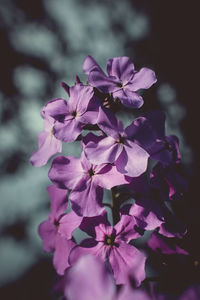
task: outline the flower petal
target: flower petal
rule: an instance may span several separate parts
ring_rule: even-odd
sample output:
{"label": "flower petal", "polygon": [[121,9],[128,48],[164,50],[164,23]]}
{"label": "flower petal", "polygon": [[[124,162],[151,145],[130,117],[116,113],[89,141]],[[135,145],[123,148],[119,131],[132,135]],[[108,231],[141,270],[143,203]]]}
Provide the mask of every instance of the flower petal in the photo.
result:
{"label": "flower petal", "polygon": [[146,151],[136,144],[130,141],[127,141],[122,152],[121,153],[115,163],[116,166],[118,171],[128,176],[132,177],[136,177],[140,175],[146,171],[149,155]]}
{"label": "flower petal", "polygon": [[116,143],[114,139],[111,137],[106,137],[103,139],[101,139],[98,143],[90,142],[87,144],[84,150],[87,158],[94,164],[97,165],[104,163],[113,163],[119,156],[122,150],[123,149],[121,144]]}
{"label": "flower petal", "polygon": [[40,236],[43,241],[43,249],[47,252],[52,252],[55,248],[55,244],[57,232],[56,226],[49,221],[51,220],[46,220],[39,225],[38,232]]}
{"label": "flower petal", "polygon": [[67,207],[68,203],[67,195],[68,191],[64,189],[60,189],[55,186],[56,185],[52,185],[47,187],[47,191],[49,195],[51,202],[51,211],[49,215],[49,218],[51,222],[54,222],[54,220],[58,220],[60,217],[65,211]]}
{"label": "flower petal", "polygon": [[113,96],[115,100],[116,99],[119,98],[123,105],[127,106],[125,107],[136,108],[140,108],[143,104],[144,102],[142,97],[137,93],[133,91],[129,90],[127,86],[124,87],[113,92]]}
{"label": "flower petal", "polygon": [[117,239],[117,240],[121,240],[127,242],[127,244],[130,240],[138,238],[141,236],[138,232],[136,232],[134,228],[136,224],[136,221],[134,217],[126,215],[122,215],[120,220],[114,227],[116,231]]}
{"label": "flower petal", "polygon": [[104,264],[100,260],[95,257],[91,255],[87,255],[80,258],[76,264],[71,268],[68,274],[64,293],[67,299],[74,300],[100,300],[104,299],[105,300],[109,300],[114,299],[115,291],[115,286],[113,280],[111,276],[106,269]]}
{"label": "flower petal", "polygon": [[140,89],[146,89],[150,88],[153,84],[157,82],[157,81],[156,77],[155,72],[148,68],[142,68],[139,72],[135,73],[135,74],[129,85],[129,88],[134,91],[136,91]]}
{"label": "flower petal", "polygon": [[90,217],[98,215],[100,215],[104,209],[103,204],[102,206],[103,194],[103,189],[95,184],[92,180],[85,180],[85,178],[83,178],[75,187],[70,194],[69,198],[71,202],[72,209],[80,216]]}
{"label": "flower petal", "polygon": [[131,178],[127,176],[125,176],[119,172],[117,170],[115,166],[109,164],[105,166],[104,166],[98,173],[94,175],[93,179],[96,184],[102,187],[107,189],[111,189],[112,187],[120,185],[129,183],[131,180]]}
{"label": "flower petal", "polygon": [[85,59],[83,63],[83,66],[82,67],[85,74],[86,72],[87,76],[92,70],[97,69],[98,71],[102,71],[103,72],[101,68],[92,56],[88,55]]}
{"label": "flower petal", "polygon": [[126,83],[133,77],[134,71],[134,65],[130,59],[130,58],[125,56],[123,57],[115,57],[108,60],[107,65],[107,72],[109,75],[110,76],[114,76],[118,79],[124,83]]}
{"label": "flower petal", "polygon": [[73,234],[74,230],[78,228],[81,223],[83,218],[78,216],[77,214],[72,211],[66,214],[60,219],[58,231],[60,235],[61,235],[68,239],[71,239]]}
{"label": "flower petal", "polygon": [[117,89],[118,89],[117,85],[118,83],[117,79],[116,79],[113,77],[107,77],[103,71],[101,70],[94,69],[89,73],[88,80],[91,86],[95,87],[103,93],[111,93]]}
{"label": "flower petal", "polygon": [[53,259],[53,264],[56,270],[59,275],[63,275],[66,269],[67,268],[69,267],[68,258],[69,260],[69,255],[72,249],[76,244],[71,240],[69,240],[58,234],[56,238],[56,242],[55,251]]}
{"label": "flower petal", "polygon": [[50,180],[57,185],[63,188],[64,187],[69,189],[73,189],[75,185],[79,182],[83,175],[83,170],[81,164],[80,159],[76,157],[66,156],[58,156],[53,160],[51,168],[48,175],[49,175]]}
{"label": "flower petal", "polygon": [[134,278],[136,286],[139,286],[141,283],[145,278],[145,255],[133,246],[123,242],[117,247],[113,247],[111,253],[110,251],[109,261],[114,274],[114,277],[116,281],[116,284],[124,284],[128,282],[129,280],[129,275],[131,271],[132,278],[134,275]]}
{"label": "flower petal", "polygon": [[45,165],[51,156],[62,151],[62,142],[56,138],[55,137],[51,132],[41,131],[43,132],[40,132],[38,137],[39,143],[39,149],[35,152],[33,154],[30,159],[30,161],[35,167],[39,167]]}
{"label": "flower petal", "polygon": [[54,128],[54,134],[56,137],[58,139],[65,142],[72,142],[76,140],[77,138],[81,133],[83,125],[82,124],[79,120],[79,118],[74,118],[70,120],[66,120],[64,123],[58,122],[56,122]]}

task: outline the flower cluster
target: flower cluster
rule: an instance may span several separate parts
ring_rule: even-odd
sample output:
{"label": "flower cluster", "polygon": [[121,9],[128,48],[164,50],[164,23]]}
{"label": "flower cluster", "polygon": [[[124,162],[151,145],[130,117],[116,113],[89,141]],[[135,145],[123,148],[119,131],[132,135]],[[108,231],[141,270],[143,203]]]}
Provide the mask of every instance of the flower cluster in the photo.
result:
{"label": "flower cluster", "polygon": [[[58,274],[63,275],[69,267],[75,268],[73,272],[78,268],[82,269],[81,258],[88,255],[92,255],[108,265],[116,284],[128,285],[130,277],[134,282],[135,287],[139,286],[146,276],[145,271],[146,254],[134,246],[132,241],[139,238],[147,231],[153,231],[147,245],[153,251],[158,251],[164,254],[188,254],[174,243],[174,237],[181,238],[187,230],[170,209],[170,203],[181,197],[187,186],[185,179],[179,174],[180,156],[177,137],[165,135],[165,114],[160,111],[153,111],[133,120],[131,124],[125,128],[114,112],[119,108],[127,107],[137,109],[143,105],[143,99],[138,90],[150,88],[156,81],[155,73],[146,67],[136,72],[134,65],[128,57],[117,57],[107,60],[107,75],[91,56],[87,56],[83,64],[83,70],[88,76],[88,82],[84,85],[76,75],[75,86],[69,87],[65,82],[62,85],[69,97],[68,101],[61,98],[57,98],[50,101],[43,107],[41,115],[44,120],[44,130],[38,136],[38,150],[31,156],[31,163],[35,166],[45,165],[51,156],[62,151],[62,143],[73,142],[77,139],[81,141],[82,153],[80,158],[72,156],[58,156],[53,159],[49,173],[49,177],[53,184],[47,188],[51,202],[51,209],[48,219],[39,225],[39,233],[43,241],[44,250],[48,252],[54,252],[53,263]],[[101,296],[97,299],[127,299],[130,287],[121,291],[120,296],[114,296],[115,292],[109,278],[103,287],[109,290],[107,298]],[[72,291],[79,293],[69,279],[65,293],[67,299],[91,299],[95,297],[83,296],[74,296]],[[74,237],[74,231],[78,228],[89,236],[78,244]],[[112,191],[112,204],[104,204],[103,199],[104,188]],[[94,266],[102,272],[102,265],[94,260]],[[109,208],[112,212],[113,222],[108,217]],[[135,199],[131,203],[127,204],[126,199]],[[153,167],[148,164],[149,160],[154,162]],[[76,279],[77,285],[80,280],[78,275]],[[88,258],[90,264],[94,258]],[[87,295],[87,288],[82,287]],[[71,210],[67,209],[70,202]]]}

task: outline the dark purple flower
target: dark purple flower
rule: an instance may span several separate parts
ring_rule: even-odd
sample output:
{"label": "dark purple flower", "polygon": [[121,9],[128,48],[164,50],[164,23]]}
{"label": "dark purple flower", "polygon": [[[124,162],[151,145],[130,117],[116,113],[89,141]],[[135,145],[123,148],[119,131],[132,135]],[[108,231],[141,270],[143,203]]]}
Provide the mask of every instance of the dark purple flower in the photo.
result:
{"label": "dark purple flower", "polygon": [[166,254],[166,255],[179,254],[187,255],[190,254],[178,246],[175,240],[170,238],[164,237],[159,234],[154,232],[155,233],[152,233],[150,238],[148,242],[148,246],[154,251],[159,251],[159,253]]}
{"label": "dark purple flower", "polygon": [[[163,199],[168,200],[176,200],[176,198],[183,195],[183,193],[187,191],[188,187],[188,181],[180,174],[179,165],[180,164],[171,164],[167,166],[163,166],[160,162],[152,169],[151,175],[150,173],[151,186],[161,192]],[[166,196],[167,193],[167,198]]]}
{"label": "dark purple flower", "polygon": [[108,77],[96,62],[91,56],[87,56],[83,64],[83,71],[90,76],[88,76],[88,80],[91,86],[95,87],[103,93],[111,93],[114,99],[119,98],[124,105],[128,107],[137,108],[141,107],[143,104],[143,100],[141,96],[137,93],[138,90],[143,89],[147,89],[151,87],[157,80],[154,72],[150,69],[146,68],[142,68],[139,72],[135,70],[134,65],[128,57],[117,57],[109,59],[107,63],[107,69]]}
{"label": "dark purple flower", "polygon": [[63,99],[55,99],[47,103],[44,109],[44,113],[49,115],[56,120],[54,127],[54,134],[58,139],[66,142],[70,142],[75,141],[80,134],[84,125],[87,124],[95,124],[98,114],[99,104],[98,100],[94,96],[93,88],[91,87],[80,84],[77,84],[69,89],[70,96],[68,102]]}
{"label": "dark purple flower", "polygon": [[165,200],[168,199],[169,201],[169,192],[167,188],[163,190],[163,186],[158,185],[156,186],[149,182],[147,176],[143,175],[137,178],[133,178],[131,182],[128,186],[132,190],[135,203],[131,206],[126,206],[122,209],[122,213],[125,213],[134,216],[137,221],[137,227],[143,230],[152,230],[158,228],[159,233],[167,237],[177,237],[181,238],[186,232],[186,228],[182,223],[170,210],[166,204]]}
{"label": "dark purple flower", "polygon": [[104,208],[102,204],[103,196],[103,188],[110,189],[115,186],[127,183],[131,180],[130,179],[117,171],[116,167],[110,164],[106,164],[94,165],[89,162],[86,158],[83,151],[81,158],[71,157],[58,156],[53,160],[51,168],[49,172],[49,177],[53,182],[59,186],[72,190],[69,197],[72,205],[72,209],[79,215],[84,216],[93,216],[101,214]]}
{"label": "dark purple flower", "polygon": [[[81,244],[73,249],[70,255],[69,259],[71,264],[74,264],[78,258],[85,254],[92,254],[100,258],[104,262],[108,260],[112,270],[115,279],[117,284],[122,284],[127,282],[129,274],[134,277],[135,283],[138,287],[140,285],[141,281],[143,281],[145,277],[145,270],[144,270],[146,258],[143,253],[138,250],[132,245],[128,244],[130,240],[140,237],[139,233],[134,230],[134,227],[136,223],[134,218],[130,216],[123,215],[118,223],[113,227],[106,221],[99,224],[97,226],[93,225],[95,232],[93,231],[92,238],[83,240]],[[87,234],[91,234],[91,230],[87,230],[88,226],[85,226],[80,228],[85,231]]]}
{"label": "dark purple flower", "polygon": [[105,109],[100,108],[97,123],[99,127],[107,136],[96,141],[92,141],[87,144],[84,151],[88,159],[94,164],[110,163],[114,163],[116,167],[119,172],[128,176],[135,177],[139,176],[146,171],[148,160],[149,154],[142,148],[135,143],[127,130],[131,125],[124,130],[123,125],[111,112]]}
{"label": "dark purple flower", "polygon": [[179,163],[181,158],[180,151],[179,153],[178,138],[175,136],[165,136],[165,116],[164,112],[160,111],[153,111],[148,113],[143,117],[137,118],[127,129],[127,133],[128,131],[130,137],[134,138],[135,142],[147,151],[152,159],[160,162],[164,165],[168,165],[172,163]]}
{"label": "dark purple flower", "polygon": [[79,227],[82,220],[83,219],[79,217],[73,212],[66,214],[64,214],[68,204],[67,197],[67,190],[59,189],[53,185],[48,187],[47,188],[51,202],[51,211],[47,220],[41,223],[39,227],[39,234],[43,241],[43,246],[44,250],[48,252],[55,251],[53,259],[53,263],[56,270],[58,274],[63,275],[66,268],[69,266],[68,261],[68,257],[71,250],[76,244],[72,241],[72,235],[74,230]]}

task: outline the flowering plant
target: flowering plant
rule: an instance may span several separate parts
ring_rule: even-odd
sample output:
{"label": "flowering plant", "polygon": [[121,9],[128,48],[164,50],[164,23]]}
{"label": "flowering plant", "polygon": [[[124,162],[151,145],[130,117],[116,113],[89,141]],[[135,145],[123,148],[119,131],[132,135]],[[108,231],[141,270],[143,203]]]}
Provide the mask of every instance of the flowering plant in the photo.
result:
{"label": "flowering plant", "polygon": [[[130,278],[135,288],[139,286],[146,279],[145,265],[148,254],[135,246],[134,241],[140,239],[146,231],[152,231],[146,247],[163,255],[188,254],[175,242],[185,234],[186,229],[170,209],[170,203],[181,197],[187,186],[185,179],[180,175],[177,168],[180,164],[180,155],[177,136],[165,136],[165,114],[160,111],[153,111],[133,120],[131,124],[125,128],[116,113],[122,108],[137,109],[143,105],[143,97],[137,92],[142,89],[149,89],[157,80],[155,74],[151,69],[143,68],[139,71],[135,70],[134,65],[128,57],[117,57],[107,60],[107,75],[91,56],[87,56],[83,64],[83,70],[88,76],[88,83],[84,85],[76,75],[75,86],[69,87],[65,82],[62,85],[69,97],[68,101],[61,98],[57,98],[50,101],[42,108],[41,115],[44,120],[44,129],[38,136],[38,150],[31,156],[31,163],[35,166],[45,165],[51,156],[62,151],[62,144],[77,140],[81,141],[82,153],[80,158],[72,156],[58,156],[53,159],[49,173],[49,177],[53,184],[47,188],[51,202],[51,209],[48,219],[39,225],[39,233],[43,241],[43,247],[46,252],[54,252],[53,264],[58,274],[67,276],[68,280],[64,283],[64,292],[66,299],[94,299],[94,295],[99,299],[128,299],[137,294],[138,299],[148,299],[148,295],[132,292],[130,284]],[[108,266],[112,275],[105,275],[108,279],[107,284],[103,285],[103,278],[93,296],[87,296],[87,280],[83,280],[82,285],[83,293],[78,295],[73,282],[70,278],[75,278],[77,286],[81,280],[78,275],[74,276],[78,269],[87,268],[87,263],[98,284],[97,273],[104,274],[102,262]],[[74,231],[78,228],[89,236],[78,243],[75,238]],[[112,191],[112,203],[103,203],[104,188]],[[124,285],[123,290],[116,296],[113,284]],[[102,296],[103,291],[99,292],[102,286],[107,290],[107,298]],[[72,210],[67,209],[70,202]],[[109,219],[110,212],[113,218]],[[94,268],[100,271],[95,272]]]}

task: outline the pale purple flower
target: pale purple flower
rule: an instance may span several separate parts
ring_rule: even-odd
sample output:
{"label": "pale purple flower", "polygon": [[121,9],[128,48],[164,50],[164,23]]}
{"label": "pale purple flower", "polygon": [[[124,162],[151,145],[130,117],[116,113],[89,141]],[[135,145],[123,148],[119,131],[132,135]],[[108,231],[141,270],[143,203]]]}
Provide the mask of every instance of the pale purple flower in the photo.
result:
{"label": "pale purple flower", "polygon": [[105,267],[104,263],[96,257],[89,255],[85,255],[79,259],[75,265],[71,268],[66,276],[66,280],[64,287],[64,292],[66,299],[73,300],[123,300],[151,300],[146,293],[140,290],[132,289],[128,283],[123,287],[121,289],[119,293],[117,293],[115,284],[111,275]]}
{"label": "pale purple flower", "polygon": [[44,113],[49,115],[55,119],[55,123],[53,131],[56,138],[65,142],[72,142],[76,140],[79,135],[80,135],[85,124],[95,124],[98,114],[99,104],[98,100],[94,96],[93,88],[91,87],[80,84],[77,84],[69,89],[69,94],[70,96],[68,102],[61,98],[50,101],[46,104],[44,109]]}
{"label": "pale purple flower", "polygon": [[45,165],[51,156],[62,151],[62,142],[55,137],[53,131],[53,129],[55,121],[53,118],[48,115],[43,115],[42,113],[42,115],[44,119],[44,130],[39,133],[38,138],[38,147],[39,149],[31,156],[30,161],[31,162],[33,166],[38,167]]}
{"label": "pale purple flower", "polygon": [[67,196],[68,191],[63,189],[59,189],[53,185],[48,187],[47,188],[51,202],[51,211],[47,220],[41,223],[39,227],[39,234],[43,241],[43,247],[45,251],[50,252],[55,251],[53,259],[53,263],[56,270],[58,274],[63,275],[66,268],[69,266],[68,261],[68,257],[71,250],[75,245],[72,239],[72,235],[74,230],[79,227],[79,226],[83,218],[78,217],[73,211],[67,214],[64,214],[68,205]]}
{"label": "pale purple flower", "polygon": [[128,127],[124,131],[122,122],[117,119],[114,114],[109,111],[105,109],[100,108],[97,123],[99,127],[107,136],[102,138],[98,141],[92,141],[87,144],[84,151],[88,159],[94,164],[110,163],[114,163],[118,171],[123,174],[132,177],[136,177],[140,175],[146,171],[149,155],[144,149],[135,143],[131,133],[131,138],[129,132],[131,126],[135,126],[134,122]]}
{"label": "pale purple flower", "polygon": [[[92,254],[98,257],[105,262],[108,260],[117,284],[123,284],[127,282],[130,274],[134,279],[136,286],[139,286],[145,278],[145,262],[146,258],[143,253],[133,246],[127,243],[131,240],[140,237],[140,234],[133,229],[136,224],[134,217],[128,216],[123,215],[118,223],[113,227],[106,220],[102,222],[95,226],[90,223],[94,230],[92,233],[90,228],[88,231],[89,226],[81,226],[80,228],[88,234],[92,234],[92,238],[84,240],[81,242],[80,246],[76,246],[71,252],[69,260],[72,265],[76,262],[79,257],[86,254]],[[83,222],[86,223],[86,220]]]}
{"label": "pale purple flower", "polygon": [[53,160],[51,168],[49,172],[49,177],[52,182],[63,188],[71,189],[72,190],[69,197],[72,205],[72,209],[80,216],[93,216],[101,214],[104,208],[102,204],[103,194],[103,188],[110,189],[115,186],[127,183],[131,180],[127,177],[117,171],[116,167],[110,164],[106,164],[94,165],[89,162],[86,158],[83,151],[80,158],[68,156],[58,156]]}
{"label": "pale purple flower", "polygon": [[138,90],[143,89],[147,89],[151,87],[157,80],[155,74],[152,70],[147,68],[143,68],[139,71],[136,71],[134,65],[128,57],[117,57],[109,59],[107,63],[107,71],[108,75],[105,74],[101,68],[97,63],[91,56],[87,56],[84,61],[83,66],[83,70],[88,76],[88,81],[90,85],[96,88],[103,93],[108,93],[112,94],[114,99],[119,98],[124,105],[128,107],[135,108],[140,108],[143,104],[143,99],[137,92]]}

